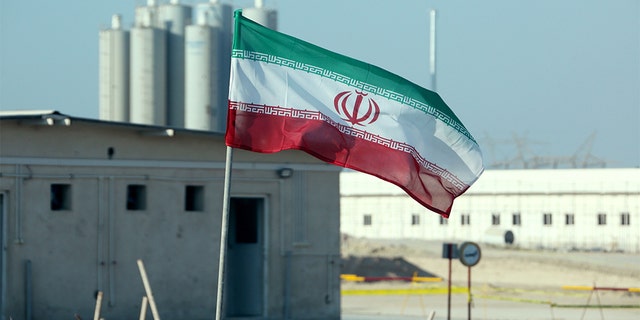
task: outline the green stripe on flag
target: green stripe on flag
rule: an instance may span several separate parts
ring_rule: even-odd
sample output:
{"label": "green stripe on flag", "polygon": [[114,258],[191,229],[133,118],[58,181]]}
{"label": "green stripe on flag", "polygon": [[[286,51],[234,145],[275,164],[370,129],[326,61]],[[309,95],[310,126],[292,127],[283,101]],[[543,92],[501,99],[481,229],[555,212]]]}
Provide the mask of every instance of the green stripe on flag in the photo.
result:
{"label": "green stripe on flag", "polygon": [[307,42],[264,27],[242,16],[239,10],[235,12],[235,17],[242,25],[241,31],[236,27],[233,43],[233,58],[248,59],[268,63],[278,64],[284,67],[301,70],[329,78],[356,88],[383,96],[429,114],[448,125],[475,142],[471,135],[458,118],[437,93],[425,89],[399,76],[380,68],[360,61],[322,48]]}

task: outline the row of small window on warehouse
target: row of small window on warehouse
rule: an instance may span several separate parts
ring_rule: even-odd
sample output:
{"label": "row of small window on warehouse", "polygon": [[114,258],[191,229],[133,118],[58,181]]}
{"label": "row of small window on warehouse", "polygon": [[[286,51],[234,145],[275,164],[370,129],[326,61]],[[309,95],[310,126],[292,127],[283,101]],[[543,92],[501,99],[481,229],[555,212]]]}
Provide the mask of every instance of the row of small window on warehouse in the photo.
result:
{"label": "row of small window on warehouse", "polygon": [[[619,225],[626,226],[630,225],[630,212],[623,212],[619,214]],[[601,212],[596,214],[595,218],[595,223],[598,225],[607,225],[607,213]],[[542,213],[542,219],[541,221],[542,225],[549,226],[553,225],[553,213]],[[512,214],[511,215],[511,225],[516,226],[521,226],[522,224],[521,213],[517,212]],[[574,225],[576,220],[575,218],[575,214],[571,213],[566,213],[564,216],[564,225]],[[502,222],[501,219],[501,214],[497,213],[493,213],[491,216],[491,225],[496,226],[500,226]],[[467,213],[460,214],[460,221],[461,225],[471,225],[471,215]],[[363,225],[370,226],[373,224],[372,214],[364,214],[363,219]],[[411,219],[411,225],[416,226],[421,224],[420,218],[420,214],[412,214]],[[440,216],[439,220],[439,224],[445,226],[449,224],[449,220]]]}
{"label": "row of small window on warehouse", "polygon": [[[72,210],[72,188],[71,184],[51,184],[50,209],[53,211],[68,211]],[[126,210],[131,211],[144,211],[147,207],[147,190],[145,185],[136,184],[127,185],[126,204]],[[186,185],[184,189],[184,211],[194,211],[199,212],[204,211],[204,186],[194,185]]]}
{"label": "row of small window on warehouse", "polygon": [[[65,211],[72,210],[72,188],[71,184],[51,184],[51,192],[50,209],[53,211]],[[127,184],[126,209],[130,211],[142,211],[146,210],[147,204],[147,193],[145,185],[137,184]],[[204,211],[204,186],[196,185],[186,185],[184,189],[184,211]],[[607,221],[608,213],[600,212],[595,215],[595,225],[607,225]],[[620,212],[618,221],[620,225],[625,226],[630,225],[630,212]],[[548,226],[553,225],[553,213],[542,213],[541,225]],[[511,214],[511,226],[522,226],[521,212],[516,212]],[[564,213],[564,225],[574,225],[576,222],[575,213]],[[461,225],[471,225],[471,214],[467,213],[462,213],[459,220]],[[502,224],[500,212],[491,214],[491,225],[498,226]],[[363,219],[363,226],[369,226],[373,225],[373,218],[371,214],[364,214]],[[421,225],[420,214],[412,214],[410,223],[414,226]],[[439,224],[445,226],[449,224],[449,220],[442,217],[439,217]]]}

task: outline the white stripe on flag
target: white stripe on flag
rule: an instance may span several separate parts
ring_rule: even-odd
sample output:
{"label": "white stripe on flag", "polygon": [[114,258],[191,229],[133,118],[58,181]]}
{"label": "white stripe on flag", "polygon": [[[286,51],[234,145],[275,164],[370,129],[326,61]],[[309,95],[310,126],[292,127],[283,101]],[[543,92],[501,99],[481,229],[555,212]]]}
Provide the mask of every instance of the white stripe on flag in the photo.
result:
{"label": "white stripe on flag", "polygon": [[[477,179],[477,173],[482,171],[482,164],[476,160],[481,156],[474,142],[443,122],[424,112],[379,95],[368,93],[368,97],[376,101],[380,107],[380,115],[375,123],[358,128],[372,134],[413,146],[421,156],[433,163],[451,172],[455,172],[458,178],[469,185]],[[279,106],[301,110],[318,111],[336,122],[346,126],[351,125],[335,111],[334,97],[341,92],[355,90],[354,88],[315,74],[258,61],[234,58],[231,65],[233,78],[231,83],[251,83],[251,86],[233,86],[229,97],[230,101],[242,101],[246,103]]]}

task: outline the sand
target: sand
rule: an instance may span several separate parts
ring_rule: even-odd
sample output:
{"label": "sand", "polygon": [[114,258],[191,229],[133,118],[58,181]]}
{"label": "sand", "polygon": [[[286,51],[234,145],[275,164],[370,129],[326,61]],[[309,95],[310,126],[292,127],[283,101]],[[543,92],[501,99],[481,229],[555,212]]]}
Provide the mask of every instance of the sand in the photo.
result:
{"label": "sand", "polygon": [[[547,300],[551,303],[561,304],[565,303],[576,304],[587,302],[591,291],[567,290],[562,286],[588,286],[626,288],[640,288],[640,254],[630,253],[598,252],[567,252],[494,247],[487,245],[479,244],[482,252],[480,262],[471,269],[473,294],[496,297],[530,299],[537,301]],[[360,282],[343,281],[342,286],[343,290],[358,289],[366,289],[446,286],[448,280],[449,260],[442,258],[442,242],[408,239],[389,240],[356,238],[343,234],[342,247],[343,273],[351,273],[363,276],[411,276],[415,271],[420,276],[437,276],[444,280],[440,283],[410,284],[394,281],[364,283]],[[640,305],[640,292],[616,291],[598,291],[598,303],[605,305]],[[466,288],[468,268],[458,260],[452,260],[452,285]]]}

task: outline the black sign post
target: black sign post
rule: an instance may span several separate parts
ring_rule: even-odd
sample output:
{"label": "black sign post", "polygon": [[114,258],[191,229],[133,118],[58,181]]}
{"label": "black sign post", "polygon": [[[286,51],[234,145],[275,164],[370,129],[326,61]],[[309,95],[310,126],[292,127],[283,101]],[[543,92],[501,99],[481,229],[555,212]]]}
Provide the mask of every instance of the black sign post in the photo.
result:
{"label": "black sign post", "polygon": [[479,261],[481,257],[481,252],[480,248],[476,243],[472,242],[465,242],[460,246],[459,258],[462,264],[468,267],[468,320],[471,320],[471,307],[472,303],[471,286],[471,267],[476,265]]}
{"label": "black sign post", "polygon": [[447,259],[449,260],[448,279],[448,293],[447,316],[447,320],[450,320],[451,302],[451,286],[452,264],[452,259],[458,259],[458,251],[457,244],[449,243],[443,243],[443,258]]}

